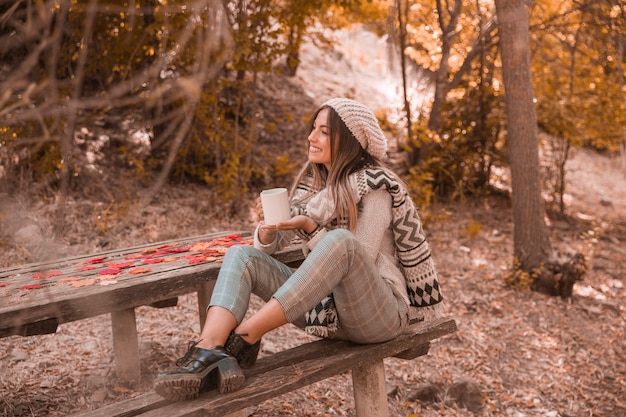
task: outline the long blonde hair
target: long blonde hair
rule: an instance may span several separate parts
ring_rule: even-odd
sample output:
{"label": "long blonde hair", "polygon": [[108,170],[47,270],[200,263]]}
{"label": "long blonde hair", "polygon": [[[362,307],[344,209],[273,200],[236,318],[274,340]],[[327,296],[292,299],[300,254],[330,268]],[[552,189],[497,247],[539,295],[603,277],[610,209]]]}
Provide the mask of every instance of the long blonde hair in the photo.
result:
{"label": "long blonde hair", "polygon": [[328,106],[322,106],[312,116],[308,124],[308,133],[312,132],[317,115],[324,109],[329,109],[327,123],[329,131],[331,154],[330,171],[323,164],[313,163],[307,161],[295,180],[291,190],[291,196],[295,194],[298,185],[306,175],[313,175],[313,189],[310,194],[317,192],[325,187],[329,188],[335,204],[334,216],[340,226],[346,227],[351,231],[355,230],[358,217],[357,198],[349,183],[349,175],[367,166],[384,168],[384,164],[379,159],[373,157],[365,151],[334,109]]}

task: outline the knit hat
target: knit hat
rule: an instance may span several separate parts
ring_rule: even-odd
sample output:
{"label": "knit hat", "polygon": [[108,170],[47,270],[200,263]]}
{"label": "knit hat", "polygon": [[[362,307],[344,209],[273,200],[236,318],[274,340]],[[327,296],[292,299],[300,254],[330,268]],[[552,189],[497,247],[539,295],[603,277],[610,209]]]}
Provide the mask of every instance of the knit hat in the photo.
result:
{"label": "knit hat", "polygon": [[354,100],[343,98],[334,98],[323,103],[322,107],[327,106],[333,108],[338,114],[347,127],[361,145],[364,150],[377,159],[382,159],[385,157],[387,148],[387,141],[377,119],[371,110],[366,106]]}

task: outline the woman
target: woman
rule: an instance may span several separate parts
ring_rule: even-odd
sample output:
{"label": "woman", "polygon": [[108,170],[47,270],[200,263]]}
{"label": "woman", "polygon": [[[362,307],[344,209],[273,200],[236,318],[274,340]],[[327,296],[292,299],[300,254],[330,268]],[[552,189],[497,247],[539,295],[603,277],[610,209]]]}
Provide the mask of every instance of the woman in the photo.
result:
{"label": "woman", "polygon": [[[155,392],[171,400],[191,399],[206,391],[216,388],[222,393],[236,390],[244,381],[242,369],[255,364],[263,334],[287,323],[292,323],[317,336],[343,339],[358,343],[373,343],[386,341],[410,330],[409,313],[437,315],[443,305],[436,272],[417,212],[402,182],[380,162],[386,156],[386,140],[375,116],[365,105],[353,100],[336,97],[324,103],[311,118],[308,140],[308,161],[297,178],[291,191],[292,218],[274,226],[258,225],[254,235],[254,246],[236,246],[229,249],[224,259],[207,312],[207,317],[198,342],[192,342],[186,355],[177,361],[178,369],[159,375],[155,383]],[[296,271],[270,256],[272,252],[289,244],[297,233],[302,240],[306,258]],[[257,312],[244,320],[252,292],[266,302]]]}

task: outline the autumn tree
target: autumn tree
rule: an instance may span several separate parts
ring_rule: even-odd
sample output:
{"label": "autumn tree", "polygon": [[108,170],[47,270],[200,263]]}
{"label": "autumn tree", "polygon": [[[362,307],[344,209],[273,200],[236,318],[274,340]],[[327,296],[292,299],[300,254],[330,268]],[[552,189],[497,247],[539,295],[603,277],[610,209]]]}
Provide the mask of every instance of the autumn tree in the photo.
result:
{"label": "autumn tree", "polygon": [[500,37],[500,48],[502,56],[502,70],[505,89],[505,97],[507,121],[507,143],[511,169],[514,235],[514,255],[522,270],[531,271],[538,268],[549,259],[551,252],[549,236],[544,220],[545,210],[540,188],[537,129],[537,119],[534,104],[534,98],[530,68],[530,54],[528,28],[528,16],[524,0],[507,1],[496,0],[496,4]]}
{"label": "autumn tree", "polygon": [[527,7],[524,0],[496,0],[496,6],[500,38],[500,48],[502,56],[502,71],[504,84],[507,121],[507,142],[511,170],[514,235],[514,272],[508,279],[510,284],[521,285],[529,282],[534,289],[553,295],[571,296],[574,283],[582,279],[586,271],[586,259],[580,254],[576,254],[570,259],[562,261],[554,259],[548,229],[544,220],[545,208],[541,190],[538,150],[537,122],[531,73]]}

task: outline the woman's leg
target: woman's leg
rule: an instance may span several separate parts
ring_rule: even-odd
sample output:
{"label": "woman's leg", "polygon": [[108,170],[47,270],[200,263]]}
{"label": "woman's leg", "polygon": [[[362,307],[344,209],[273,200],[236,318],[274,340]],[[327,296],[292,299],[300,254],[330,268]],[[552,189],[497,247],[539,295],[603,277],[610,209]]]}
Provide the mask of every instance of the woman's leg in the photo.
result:
{"label": "woman's leg", "polygon": [[[207,317],[198,342],[191,344],[185,356],[177,361],[178,369],[158,375],[154,388],[158,394],[170,400],[193,399],[201,393],[216,388],[221,392],[229,392],[238,388],[244,381],[244,376],[235,358],[236,354],[224,347],[231,332],[243,318],[247,310],[252,290],[267,302],[273,293],[289,276],[293,272],[290,268],[271,257],[251,247],[245,246],[234,246],[227,252],[215,286]],[[271,308],[274,303],[269,303],[270,308],[262,309],[263,313],[259,317],[266,326],[277,326],[285,322],[284,312]],[[253,363],[252,359],[256,360],[257,345],[253,357],[244,359]],[[260,330],[266,328],[259,325]]]}
{"label": "woman's leg", "polygon": [[408,318],[402,303],[398,301],[387,283],[381,278],[372,257],[348,230],[337,229],[327,233],[308,256],[303,263],[279,289],[274,296],[285,312],[288,321],[293,322],[309,311],[327,295],[333,293],[339,319],[341,337],[359,343],[371,343],[384,341],[396,337],[405,327]]}
{"label": "woman's leg", "polygon": [[[208,348],[218,345],[223,346],[232,330],[244,336],[245,341],[253,343],[260,339],[262,335],[271,330],[287,323],[284,313],[280,307],[272,298],[274,293],[292,274],[293,270],[271,256],[249,246],[234,246],[227,252],[213,292],[207,313],[207,317],[200,338],[199,347]],[[249,305],[252,292],[267,302],[247,321],[252,320],[243,329],[237,326],[241,326]]]}

